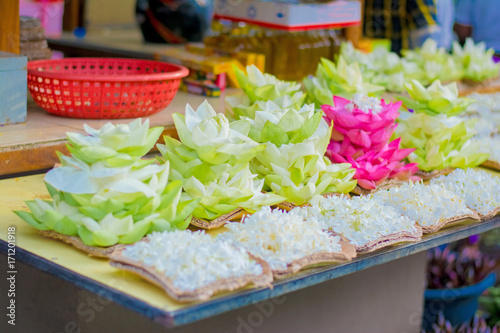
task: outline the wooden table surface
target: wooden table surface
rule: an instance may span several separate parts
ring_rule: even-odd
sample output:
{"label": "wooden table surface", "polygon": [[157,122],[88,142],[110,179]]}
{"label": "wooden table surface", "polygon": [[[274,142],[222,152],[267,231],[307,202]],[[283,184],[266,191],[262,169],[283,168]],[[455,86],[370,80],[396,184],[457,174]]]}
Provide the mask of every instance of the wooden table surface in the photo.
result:
{"label": "wooden table surface", "polygon": [[[27,122],[19,124],[0,126],[0,177],[18,173],[33,172],[50,168],[58,161],[56,151],[67,153],[66,146],[66,132],[83,132],[83,124],[86,123],[92,127],[99,128],[107,122],[120,123],[129,123],[132,119],[95,120],[59,117],[49,114],[31,100],[28,104],[28,111]],[[161,112],[148,117],[151,126],[165,126],[164,135],[176,136],[172,115],[176,112],[183,113],[187,102],[196,109],[206,98],[217,112],[224,112],[224,92],[220,98],[208,98],[179,91],[169,106]],[[234,90],[228,90],[227,94],[238,93]]]}

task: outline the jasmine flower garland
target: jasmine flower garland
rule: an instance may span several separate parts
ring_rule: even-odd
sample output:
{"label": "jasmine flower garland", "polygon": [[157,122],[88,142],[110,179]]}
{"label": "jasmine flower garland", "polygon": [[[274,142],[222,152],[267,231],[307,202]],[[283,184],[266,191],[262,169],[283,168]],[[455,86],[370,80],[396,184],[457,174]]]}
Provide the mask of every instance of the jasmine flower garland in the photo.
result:
{"label": "jasmine flower garland", "polygon": [[359,247],[389,235],[402,232],[419,233],[419,231],[415,225],[415,221],[398,213],[393,207],[385,205],[379,200],[368,196],[364,196],[349,198],[345,196],[333,196],[326,198],[318,196],[311,201],[312,207],[295,208],[292,212],[295,212],[307,220],[314,219],[319,221],[324,229],[328,229],[343,236],[353,244]]}
{"label": "jasmine flower garland", "polygon": [[242,223],[233,222],[226,224],[227,232],[220,234],[218,238],[231,241],[235,246],[244,248],[254,256],[259,257],[268,262],[273,270],[285,270],[288,264],[295,260],[317,253],[340,253],[342,249],[339,237],[333,237],[323,230],[320,222],[316,218],[306,219],[296,212],[286,212],[279,210],[272,211],[270,207],[264,207],[254,214],[246,217]]}
{"label": "jasmine flower garland", "polygon": [[469,168],[464,170],[460,169],[455,170],[447,176],[441,176],[432,180],[433,186],[441,186],[454,193],[458,196],[463,197],[466,203],[481,214],[486,215],[493,211],[496,208],[500,207],[500,178],[492,175],[482,170],[477,170]]}
{"label": "jasmine flower garland", "polygon": [[414,183],[410,182],[401,186],[392,188],[388,190],[375,192],[372,197],[377,198],[386,204],[395,208],[398,213],[404,215],[417,222],[423,227],[430,227],[437,224],[443,220],[453,218],[461,215],[474,214],[466,205],[466,200],[460,195],[445,188],[445,186],[436,184],[426,185],[422,183]]}
{"label": "jasmine flower garland", "polygon": [[263,270],[262,266],[250,258],[247,252],[241,248],[236,248],[226,241],[214,238],[200,231],[195,232],[187,231],[157,232],[150,234],[147,240],[126,247],[123,253],[125,257],[151,267],[171,280],[174,286],[184,291],[192,291],[222,279],[242,276],[247,274],[258,275],[262,274]]}

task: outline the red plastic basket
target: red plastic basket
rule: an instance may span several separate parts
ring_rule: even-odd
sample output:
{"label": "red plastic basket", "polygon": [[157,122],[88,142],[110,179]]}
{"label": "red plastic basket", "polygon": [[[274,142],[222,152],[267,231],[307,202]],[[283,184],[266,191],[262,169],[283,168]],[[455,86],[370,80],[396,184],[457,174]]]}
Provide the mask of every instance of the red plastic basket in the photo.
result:
{"label": "red plastic basket", "polygon": [[28,63],[28,87],[35,102],[48,112],[60,116],[80,118],[126,118],[147,116],[159,112],[168,106],[178,90],[181,78],[188,76],[188,69],[182,66],[161,62],[146,60],[106,58],[69,58],[65,59],[32,61]]}

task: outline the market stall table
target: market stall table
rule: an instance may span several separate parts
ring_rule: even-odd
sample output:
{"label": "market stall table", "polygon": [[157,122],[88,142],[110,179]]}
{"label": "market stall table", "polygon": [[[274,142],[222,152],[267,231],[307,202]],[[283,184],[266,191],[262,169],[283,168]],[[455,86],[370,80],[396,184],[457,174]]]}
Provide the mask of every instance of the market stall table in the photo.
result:
{"label": "market stall table", "polygon": [[[20,268],[17,274],[19,282],[29,274],[32,288],[49,290],[54,300],[46,305],[48,309],[73,309],[80,315],[82,298],[101,296],[106,309],[115,309],[118,322],[107,322],[108,331],[114,332],[125,323],[149,328],[148,332],[161,329],[155,322],[179,332],[221,332],[239,330],[245,332],[240,319],[256,311],[262,311],[255,319],[242,319],[247,331],[276,331],[276,327],[290,327],[289,331],[303,331],[305,324],[310,325],[315,333],[323,331],[328,327],[346,331],[373,328],[369,332],[410,331],[419,331],[424,283],[425,255],[424,250],[498,227],[500,223],[500,216],[484,222],[456,226],[424,237],[420,243],[406,243],[361,256],[354,260],[343,264],[317,267],[274,282],[273,288],[247,289],[217,296],[208,301],[190,304],[180,304],[167,297],[161,289],[150,284],[135,276],[111,267],[106,260],[92,258],[64,243],[43,237],[17,217],[11,210],[24,209],[24,200],[49,198],[43,183],[43,174],[25,177],[0,180],[0,195],[2,202],[0,209],[0,252],[6,254],[8,250],[8,227],[15,226],[16,264],[19,268],[24,263],[37,269]],[[85,295],[76,300],[68,302],[68,292],[59,294],[58,289],[50,290],[52,284],[36,284],[44,279],[41,272],[46,272],[69,282],[70,294]],[[105,318],[101,317],[95,322],[87,323],[85,315],[77,318],[78,327],[84,332],[96,332]],[[30,296],[23,294],[23,289],[30,290],[30,286],[18,285],[18,302],[19,308]],[[254,324],[270,307],[271,303],[274,310],[257,329]],[[113,305],[107,306],[107,299],[113,300]],[[134,311],[131,312],[115,305],[117,304]],[[102,315],[114,316],[105,310]],[[66,321],[72,322],[71,318],[62,318]],[[247,307],[256,303],[256,307]],[[80,288],[89,292],[81,292]]]}

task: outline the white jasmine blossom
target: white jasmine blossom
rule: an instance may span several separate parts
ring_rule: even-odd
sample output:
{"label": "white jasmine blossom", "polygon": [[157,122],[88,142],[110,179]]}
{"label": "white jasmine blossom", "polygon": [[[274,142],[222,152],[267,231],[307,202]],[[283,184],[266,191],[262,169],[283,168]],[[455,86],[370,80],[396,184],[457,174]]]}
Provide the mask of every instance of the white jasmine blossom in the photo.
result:
{"label": "white jasmine blossom", "polygon": [[367,95],[360,93],[356,93],[350,103],[349,103],[344,107],[348,110],[351,111],[355,109],[358,109],[362,111],[368,113],[368,112],[379,113],[382,109],[382,105],[381,107],[379,98],[366,96]]}
{"label": "white jasmine blossom", "polygon": [[417,222],[424,227],[429,227],[437,224],[444,220],[458,216],[474,213],[467,207],[465,199],[462,196],[447,189],[442,185],[435,184],[425,185],[422,183],[414,183],[410,182],[401,186],[392,188],[385,191],[379,191],[372,196],[381,199],[384,203],[393,207],[401,214],[406,216]]}
{"label": "white jasmine blossom", "polygon": [[192,291],[222,279],[242,276],[247,274],[258,275],[262,274],[263,270],[262,266],[250,258],[247,252],[241,248],[236,248],[226,241],[214,238],[200,231],[194,232],[187,230],[160,233],[154,232],[148,236],[148,241],[142,241],[125,248],[123,255],[132,260],[140,262],[153,268],[170,279],[175,287],[187,291]]}
{"label": "white jasmine blossom", "polygon": [[480,213],[486,215],[496,208],[500,206],[500,178],[492,175],[482,170],[470,169],[457,169],[448,175],[439,177],[431,181],[432,184],[439,184],[448,190],[459,196],[463,197],[466,204]]}
{"label": "white jasmine blossom", "polygon": [[236,246],[245,248],[250,253],[267,261],[273,270],[284,270],[293,261],[312,254],[324,252],[337,253],[341,252],[340,238],[332,236],[322,229],[321,223],[315,218],[306,219],[296,211],[286,212],[279,210],[272,211],[270,207],[264,207],[254,214],[246,217],[242,223],[226,223],[227,232],[219,235],[220,238],[233,242]]}
{"label": "white jasmine blossom", "polygon": [[471,141],[476,142],[477,142],[479,149],[480,152],[484,153],[488,153],[490,156],[488,160],[500,163],[500,136],[495,136],[493,137],[487,136],[483,137],[476,138]]}
{"label": "white jasmine blossom", "polygon": [[353,244],[360,247],[385,236],[401,232],[417,232],[415,221],[398,213],[393,207],[385,205],[379,200],[368,196],[364,196],[349,198],[345,196],[333,196],[326,198],[319,196],[315,196],[311,202],[312,207],[297,208],[291,211],[295,211],[307,220],[312,219],[316,219],[322,224],[324,229],[329,229],[336,233],[341,235],[347,239]]}
{"label": "white jasmine blossom", "polygon": [[479,136],[487,136],[498,133],[500,126],[500,93],[484,94],[479,94],[475,93],[467,96],[467,97],[475,101],[467,108],[467,113],[469,117],[476,120],[476,130]]}

